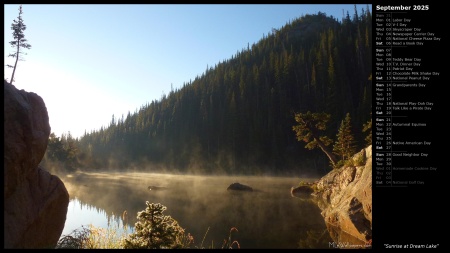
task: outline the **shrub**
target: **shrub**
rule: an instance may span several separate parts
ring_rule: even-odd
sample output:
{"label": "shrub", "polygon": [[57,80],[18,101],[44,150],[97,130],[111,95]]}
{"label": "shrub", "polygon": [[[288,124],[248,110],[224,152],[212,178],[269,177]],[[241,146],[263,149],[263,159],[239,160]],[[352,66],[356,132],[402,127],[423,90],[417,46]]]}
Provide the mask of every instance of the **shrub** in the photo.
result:
{"label": "shrub", "polygon": [[123,239],[127,234],[127,227],[123,227],[123,232],[120,232],[119,226],[115,227],[108,222],[108,227],[104,228],[96,227],[91,224],[87,227],[82,226],[81,229],[76,229],[69,234],[61,237],[58,242],[56,246],[57,249],[118,249],[122,247],[121,243]]}
{"label": "shrub", "polygon": [[[98,228],[92,225],[74,230],[71,234],[63,236],[58,242],[56,248],[59,249],[116,249],[120,248],[129,249],[166,249],[191,248],[197,248],[204,249],[203,245],[208,229],[199,247],[194,245],[194,238],[190,233],[186,234],[184,229],[179,225],[177,221],[170,216],[162,215],[167,208],[159,203],[150,203],[146,202],[147,208],[139,213],[138,211],[137,220],[133,231],[129,236],[125,225],[123,233],[118,233],[119,226],[113,228],[108,222],[108,229]],[[225,239],[221,249],[227,249],[240,248],[238,241],[232,240],[231,236],[233,231],[238,232],[237,228],[232,227],[229,233],[228,239]],[[214,249],[214,244],[211,244],[210,248]]]}
{"label": "shrub", "polygon": [[137,221],[135,224],[135,232],[131,234],[123,240],[123,247],[126,249],[172,249],[185,247],[185,243],[189,243],[189,237],[186,238],[184,229],[179,225],[177,221],[170,216],[163,215],[163,213],[166,209],[166,207],[159,203],[150,203],[146,201],[147,208],[144,211],[138,212]]}

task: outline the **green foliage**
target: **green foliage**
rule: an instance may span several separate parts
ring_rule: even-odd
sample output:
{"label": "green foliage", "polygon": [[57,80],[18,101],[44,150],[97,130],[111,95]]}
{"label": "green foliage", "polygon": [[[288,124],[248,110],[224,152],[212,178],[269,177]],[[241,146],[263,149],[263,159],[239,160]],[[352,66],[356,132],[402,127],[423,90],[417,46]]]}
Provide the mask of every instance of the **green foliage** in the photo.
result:
{"label": "green foliage", "polygon": [[62,161],[67,157],[66,152],[64,148],[64,145],[60,138],[58,137],[53,133],[51,133],[49,137],[48,143],[47,145],[46,156],[48,159]]}
{"label": "green foliage", "polygon": [[337,162],[335,157],[327,147],[333,143],[332,139],[325,135],[323,135],[323,131],[326,130],[328,121],[330,120],[330,114],[324,113],[312,113],[309,111],[306,113],[295,113],[295,121],[298,123],[292,127],[292,128],[296,135],[298,141],[303,141],[307,143],[305,147],[309,149],[320,147],[323,152],[327,155],[333,165]]}
{"label": "green foliage", "polygon": [[348,166],[361,166],[365,165],[366,159],[364,153],[357,153],[359,154],[355,157],[352,157],[352,158],[345,161],[345,165]]}
{"label": "green foliage", "polygon": [[301,180],[298,185],[299,186],[307,185],[308,183],[302,180]]}
{"label": "green foliage", "polygon": [[122,243],[123,239],[127,236],[127,232],[126,227],[123,227],[123,232],[119,232],[119,226],[116,227],[109,224],[107,228],[102,228],[96,227],[91,224],[87,227],[82,226],[81,229],[76,229],[69,234],[64,236],[60,238],[56,246],[56,249],[118,249],[122,248]]}
{"label": "green foliage", "polygon": [[[327,147],[331,146],[331,138],[337,133],[329,131],[338,129],[342,112],[350,112],[354,117],[355,132],[361,133],[360,128],[367,118],[359,115],[368,115],[371,103],[371,82],[367,78],[372,70],[372,56],[371,37],[365,40],[364,35],[373,33],[370,12],[363,12],[358,19],[341,22],[322,13],[302,16],[265,36],[259,41],[214,66],[208,66],[206,71],[158,100],[152,101],[133,112],[114,118],[110,125],[95,131],[87,132],[77,143],[79,161],[85,169],[111,169],[135,167],[144,167],[146,161],[155,165],[184,172],[193,167],[201,167],[206,172],[212,172],[219,167],[228,173],[253,174],[252,167],[262,172],[281,173],[300,168],[313,168],[312,164],[319,160],[318,168],[327,163],[318,159],[322,154],[318,152],[310,152],[297,142],[292,128],[294,112],[324,112],[332,115],[327,122],[327,129],[307,147],[314,148],[318,139]],[[361,134],[355,137],[359,143],[364,139]],[[116,164],[115,168],[110,167],[111,163]]]}
{"label": "green foliage", "polygon": [[182,248],[183,243],[186,239],[184,236],[185,232],[183,228],[179,225],[177,221],[170,216],[163,215],[163,213],[166,209],[166,207],[159,203],[151,203],[146,201],[147,208],[144,211],[138,212],[137,221],[135,225],[135,232],[129,235],[124,241],[124,249],[171,249]]}
{"label": "green foliage", "polygon": [[306,148],[311,149],[318,147],[318,140],[322,140],[326,146],[330,145],[332,142],[330,138],[326,136],[320,136],[319,130],[320,131],[326,130],[327,123],[330,119],[330,114],[324,113],[312,113],[309,111],[306,113],[295,113],[295,120],[298,124],[292,127],[295,132],[298,141],[303,141],[307,143]]}
{"label": "green foliage", "polygon": [[365,139],[367,145],[371,145],[372,143],[372,118],[370,118],[370,120],[366,123],[363,125],[363,130],[361,131],[366,132],[367,132],[367,135]]}
{"label": "green foliage", "polygon": [[337,155],[344,161],[352,157],[356,151],[356,142],[352,132],[351,120],[350,115],[351,114],[347,113],[345,119],[341,121],[341,124],[337,134],[337,139],[333,147],[333,152]]}
{"label": "green foliage", "polygon": [[89,238],[91,231],[89,228],[83,227],[81,229],[77,229],[72,232],[71,234],[61,237],[57,243],[56,248],[57,249],[88,249],[93,245],[89,242]]}
{"label": "green foliage", "polygon": [[346,164],[347,160],[339,160],[333,167],[333,169],[337,169],[343,167],[341,166],[348,165]]}
{"label": "green foliage", "polygon": [[[96,227],[91,224],[87,227],[82,226],[81,229],[76,229],[69,234],[61,237],[56,245],[55,249],[183,249],[194,248],[205,249],[203,244],[209,229],[207,230],[201,243],[198,247],[194,245],[194,237],[189,233],[186,234],[184,229],[180,226],[176,220],[169,216],[162,214],[166,210],[165,206],[159,203],[153,203],[146,202],[147,208],[137,214],[138,220],[135,225],[134,232],[128,235],[128,226],[124,224],[122,233],[119,228],[119,224],[113,227],[109,222],[107,228],[100,228]],[[224,240],[221,249],[227,249],[240,248],[240,243],[236,240],[232,239],[232,232],[238,232],[237,228],[231,227],[228,238]],[[212,242],[209,249],[214,249],[214,245]]]}
{"label": "green foliage", "polygon": [[354,165],[357,166],[362,166],[366,164],[366,157],[365,155],[362,155],[358,156],[355,160],[355,161]]}
{"label": "green foliage", "polygon": [[8,64],[7,67],[12,68],[13,68],[13,71],[11,76],[10,83],[14,83],[14,77],[17,65],[18,60],[20,59],[20,54],[26,54],[22,52],[22,48],[26,49],[30,49],[31,45],[27,43],[27,39],[25,39],[24,31],[26,30],[26,26],[22,18],[22,5],[20,5],[19,10],[19,15],[16,21],[14,18],[12,25],[11,23],[11,28],[13,36],[13,40],[9,42],[12,48],[15,48],[15,52],[8,55],[8,57],[12,57],[15,58],[15,62],[14,66]]}
{"label": "green foliage", "polygon": [[[67,172],[71,172],[75,171],[78,165],[78,151],[77,140],[71,137],[70,132],[66,135],[64,134],[60,137],[62,138],[58,137],[53,133],[50,134],[47,146],[46,152],[42,161],[42,166],[52,171],[57,173],[62,171]],[[51,167],[55,167],[55,169],[50,169]]]}
{"label": "green foliage", "polygon": [[298,183],[298,186],[311,186],[315,184],[313,183],[302,180]]}

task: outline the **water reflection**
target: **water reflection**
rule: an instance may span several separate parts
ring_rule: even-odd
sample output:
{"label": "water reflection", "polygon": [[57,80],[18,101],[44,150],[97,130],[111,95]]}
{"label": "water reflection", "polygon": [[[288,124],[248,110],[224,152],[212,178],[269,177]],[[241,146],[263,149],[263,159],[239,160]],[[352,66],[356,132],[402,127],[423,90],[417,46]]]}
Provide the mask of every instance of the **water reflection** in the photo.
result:
{"label": "water reflection", "polygon": [[122,217],[113,213],[108,213],[104,210],[96,206],[85,203],[76,198],[71,197],[68,208],[67,216],[64,229],[61,236],[67,235],[71,233],[77,229],[79,230],[83,227],[89,227],[89,225],[99,228],[113,228],[120,233],[125,232],[129,233],[133,232],[133,228],[122,219]]}
{"label": "water reflection", "polygon": [[[135,225],[137,213],[145,208],[145,201],[164,204],[167,208],[164,215],[169,215],[176,219],[183,228],[194,236],[196,246],[204,240],[203,247],[220,247],[224,240],[228,238],[230,228],[235,227],[240,231],[233,234],[233,239],[238,241],[242,248],[294,248],[303,247],[328,248],[329,238],[322,236],[320,240],[310,239],[309,245],[306,240],[327,229],[317,205],[313,202],[291,197],[290,192],[291,187],[298,184],[300,178],[211,176],[199,176],[158,174],[152,173],[84,173],[62,178],[71,197],[64,234],[82,225],[92,224],[101,227],[106,227],[108,222],[122,226],[124,210],[127,210],[127,217],[129,225]],[[253,187],[257,191],[251,192],[230,192],[225,189],[233,182],[239,182]],[[164,190],[149,190],[148,186],[159,187]]]}
{"label": "water reflection", "polygon": [[327,229],[311,229],[307,231],[302,231],[302,236],[298,243],[298,247],[301,248],[314,249],[319,248],[330,247],[330,242],[331,244],[332,240],[329,233]]}

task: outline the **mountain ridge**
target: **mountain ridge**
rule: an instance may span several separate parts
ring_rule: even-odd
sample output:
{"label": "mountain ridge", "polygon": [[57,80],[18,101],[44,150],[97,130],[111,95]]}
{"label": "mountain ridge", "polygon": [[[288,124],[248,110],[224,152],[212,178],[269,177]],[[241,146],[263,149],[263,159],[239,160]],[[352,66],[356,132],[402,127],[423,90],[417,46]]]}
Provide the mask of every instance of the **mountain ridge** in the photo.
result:
{"label": "mountain ridge", "polygon": [[117,118],[113,115],[110,126],[88,133],[76,140],[68,136],[62,136],[61,141],[74,143],[79,151],[72,166],[87,169],[119,169],[132,168],[155,171],[159,168],[170,171],[201,173],[222,172],[228,174],[277,174],[296,173],[321,175],[326,172],[327,163],[320,151],[304,149],[304,144],[296,140],[292,127],[295,123],[293,113],[301,111],[325,111],[333,116],[327,133],[334,138],[340,121],[347,112],[351,113],[354,124],[354,132],[362,147],[362,126],[370,117],[371,99],[371,15],[368,11],[352,18],[348,15],[341,23],[323,13],[302,16],[270,34],[230,58],[210,67],[200,76],[186,83],[180,88],[162,96],[160,100],[148,103],[132,114]]}

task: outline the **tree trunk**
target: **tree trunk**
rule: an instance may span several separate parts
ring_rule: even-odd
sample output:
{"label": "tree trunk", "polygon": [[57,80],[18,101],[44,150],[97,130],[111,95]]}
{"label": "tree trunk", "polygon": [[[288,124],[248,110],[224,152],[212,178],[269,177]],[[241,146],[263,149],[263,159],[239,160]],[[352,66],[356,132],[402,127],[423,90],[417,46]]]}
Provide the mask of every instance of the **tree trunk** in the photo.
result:
{"label": "tree trunk", "polygon": [[335,166],[338,161],[337,160],[333,153],[331,152],[319,138],[314,137],[314,138],[321,149],[328,157],[332,163],[333,167]]}
{"label": "tree trunk", "polygon": [[14,80],[14,77],[17,64],[19,57],[19,53],[20,47],[19,42],[20,42],[18,38],[17,45],[16,59],[12,74],[10,82],[10,84],[12,84]]}

